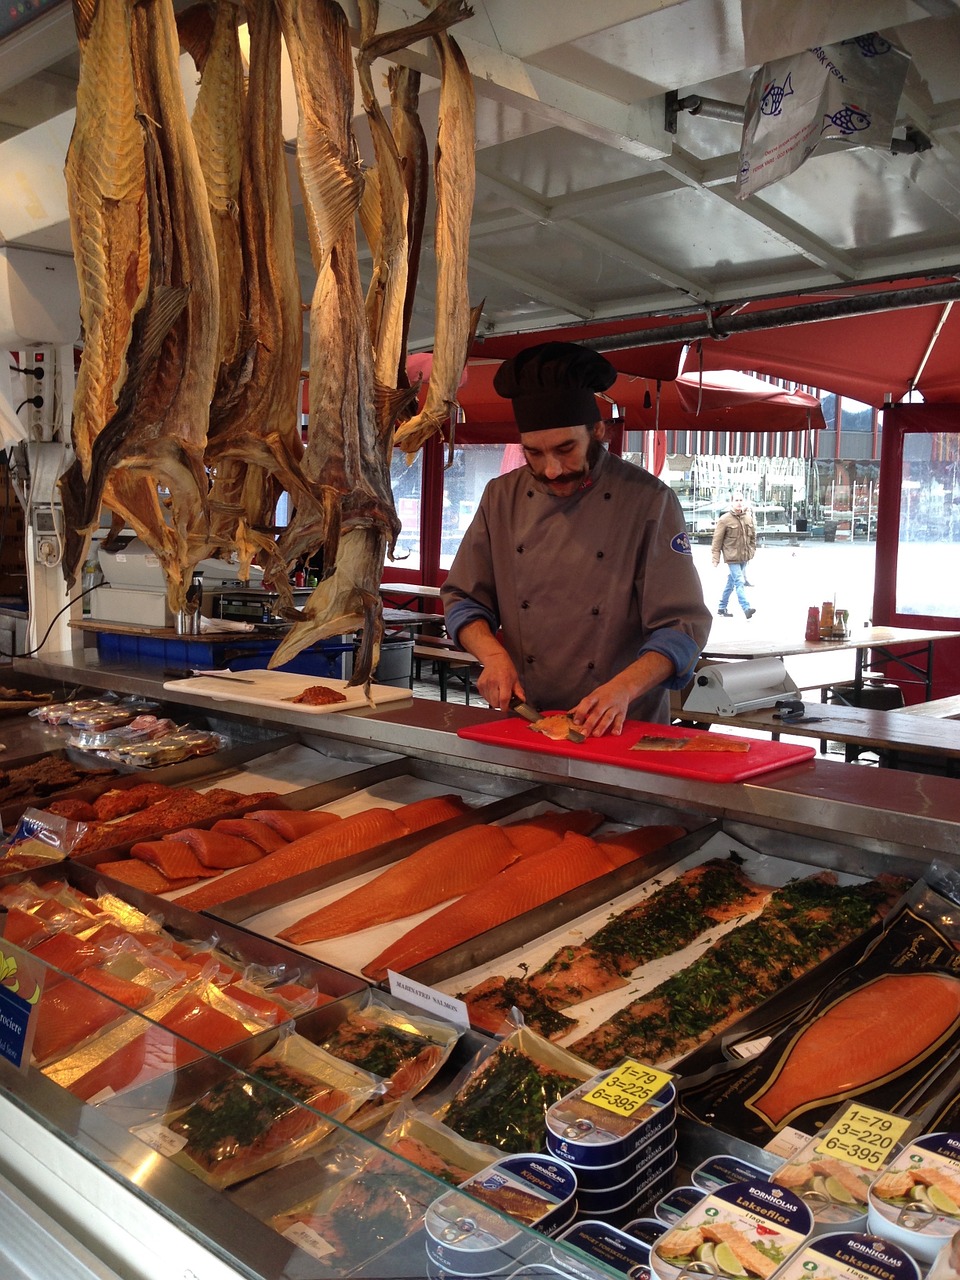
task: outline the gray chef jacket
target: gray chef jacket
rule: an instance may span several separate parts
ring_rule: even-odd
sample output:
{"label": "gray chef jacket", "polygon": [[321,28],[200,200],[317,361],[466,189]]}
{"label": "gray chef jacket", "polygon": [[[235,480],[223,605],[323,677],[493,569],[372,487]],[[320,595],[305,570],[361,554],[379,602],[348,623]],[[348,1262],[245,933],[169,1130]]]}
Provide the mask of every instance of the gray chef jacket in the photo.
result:
{"label": "gray chef jacket", "polygon": [[663,722],[669,719],[668,689],[685,687],[712,623],[692,557],[681,507],[673,490],[644,470],[604,451],[586,482],[569,498],[544,493],[525,466],[488,483],[474,519],[463,539],[441,593],[449,635],[455,639],[462,626],[481,617],[501,639],[517,669],[528,700],[543,710],[568,710],[647,651],[661,652],[673,661],[677,674],[634,702],[628,710],[632,718]]}

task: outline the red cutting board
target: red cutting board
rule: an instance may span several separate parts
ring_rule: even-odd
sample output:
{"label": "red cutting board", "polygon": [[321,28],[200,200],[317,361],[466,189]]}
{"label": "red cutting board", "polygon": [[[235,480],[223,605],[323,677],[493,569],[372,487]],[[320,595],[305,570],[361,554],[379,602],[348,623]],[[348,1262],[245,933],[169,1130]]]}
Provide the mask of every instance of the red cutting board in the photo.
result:
{"label": "red cutting board", "polygon": [[631,745],[643,736],[707,737],[742,742],[743,738],[675,726],[628,720],[618,738],[608,735],[578,743],[555,741],[531,729],[525,720],[512,717],[460,729],[457,736],[494,745],[679,777],[715,782],[739,782],[809,759],[817,753],[814,746],[751,738],[749,752],[656,752],[631,750]]}

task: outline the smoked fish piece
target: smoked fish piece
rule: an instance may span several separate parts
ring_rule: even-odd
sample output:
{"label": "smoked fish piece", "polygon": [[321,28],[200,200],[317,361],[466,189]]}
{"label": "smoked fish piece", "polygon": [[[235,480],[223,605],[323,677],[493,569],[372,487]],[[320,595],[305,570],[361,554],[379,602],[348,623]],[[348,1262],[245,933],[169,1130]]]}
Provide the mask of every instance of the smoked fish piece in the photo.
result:
{"label": "smoked fish piece", "polygon": [[214,823],[212,830],[219,831],[257,845],[263,853],[272,852],[290,841],[265,823],[247,818],[221,819]]}
{"label": "smoked fish piece", "polygon": [[178,899],[178,905],[197,910],[239,897],[266,886],[401,837],[406,832],[391,810],[384,808],[372,808],[342,819],[338,822],[288,844],[247,867],[242,867],[192,891]]}
{"label": "smoked fish piece", "polygon": [[569,1047],[601,1070],[627,1055],[654,1064],[681,1057],[727,1027],[743,1014],[856,938],[880,919],[902,893],[905,882],[888,877],[849,886],[838,886],[828,872],[787,884],[773,893],[760,915],[724,934],[687,967],[635,1000]]}
{"label": "smoked fish piece", "polygon": [[515,821],[503,824],[503,830],[514,845],[525,856],[553,847],[568,831],[587,836],[603,822],[603,815],[589,810],[546,812],[533,819]]}
{"label": "smoked fish piece", "polygon": [[342,936],[391,920],[409,916],[474,888],[518,858],[520,854],[500,826],[478,824],[432,842],[389,867],[373,880],[301,919],[282,931],[279,936],[298,945]]}
{"label": "smoked fish piece", "polygon": [[257,810],[246,815],[245,820],[264,824],[280,835],[285,841],[290,842],[340,821],[339,815],[321,810],[298,810],[279,809],[275,810]]}
{"label": "smoked fish piece", "polygon": [[[582,944],[561,947],[530,979],[530,985],[555,1008],[575,1004],[627,984],[630,974],[642,964],[683,948],[712,926],[760,908],[773,891],[768,887],[751,883],[733,860],[712,860],[688,871],[633,906],[615,916]],[[644,828],[637,828],[635,838],[643,839]],[[614,840],[634,839],[618,835]]]}
{"label": "smoked fish piece", "polygon": [[255,862],[264,856],[264,851],[260,846],[242,838],[219,831],[196,828],[185,828],[180,831],[171,833],[166,840],[186,845],[208,874],[212,871],[230,869]]}
{"label": "smoked fish piece", "polygon": [[95,966],[81,970],[77,975],[77,981],[59,982],[40,997],[38,1023],[33,1044],[33,1058],[40,1065],[76,1046],[125,1014],[122,1005],[135,1010],[142,1009],[156,997],[150,988],[119,978]]}
{"label": "smoked fish piece", "polygon": [[674,838],[677,827],[664,826],[645,828],[645,840],[602,843],[570,831],[552,846],[522,858],[418,925],[378,955],[361,971],[373,981],[379,981],[389,969],[401,972],[429,958],[575,889],[651,851]]}
{"label": "smoked fish piece", "polygon": [[960,980],[945,973],[886,974],[837,999],[792,1039],[768,1084],[746,1103],[778,1130],[790,1117],[813,1102],[835,1098],[838,1102],[881,1080],[888,1079],[933,1051],[960,1024]]}
{"label": "smoked fish piece", "polygon": [[216,868],[205,865],[199,860],[193,850],[185,843],[169,837],[162,840],[138,842],[131,847],[130,853],[132,858],[138,859],[155,867],[169,880],[184,880],[210,877],[216,874]]}
{"label": "smoked fish piece", "polygon": [[94,869],[99,873],[146,892],[160,894],[186,887],[202,877],[194,876],[178,880],[172,880],[166,876],[155,866],[136,858],[125,858],[98,864]]}
{"label": "smoked fish piece", "polygon": [[563,1039],[577,1027],[577,1020],[555,1009],[527,982],[520,976],[491,975],[466,992],[458,993],[458,998],[463,999],[468,1009],[471,1026],[493,1035],[503,1033],[511,1010],[515,1007],[522,1013],[525,1025],[551,1041]]}
{"label": "smoked fish piece", "polygon": [[464,815],[469,812],[469,806],[456,794],[447,794],[433,797],[429,797],[400,806],[394,810],[394,815],[408,833],[412,833]]}

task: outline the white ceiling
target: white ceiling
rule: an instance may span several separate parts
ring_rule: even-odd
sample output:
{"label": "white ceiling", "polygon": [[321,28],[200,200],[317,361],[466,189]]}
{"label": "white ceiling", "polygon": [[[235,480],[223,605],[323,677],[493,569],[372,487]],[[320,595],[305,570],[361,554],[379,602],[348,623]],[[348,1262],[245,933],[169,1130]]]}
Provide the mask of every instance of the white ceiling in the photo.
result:
{"label": "white ceiling", "polygon": [[[569,322],[695,310],[718,303],[904,276],[951,274],[960,270],[960,0],[539,0],[473,0],[474,16],[453,29],[474,75],[477,100],[477,188],[471,237],[470,302],[486,299],[480,335],[541,329]],[[753,71],[765,61],[878,29],[913,57],[895,136],[917,128],[933,142],[930,150],[910,155],[835,143],[792,175],[742,202],[734,196],[740,124],[680,113],[675,135],[665,128],[665,96],[670,90],[743,106]],[[70,129],[77,53],[70,6],[66,3],[0,45],[0,242],[60,253],[70,252],[62,164]],[[430,348],[434,324],[432,254],[425,250],[410,347]],[[401,55],[424,71],[421,108],[428,137],[436,129],[436,84],[431,49],[420,46]],[[381,0],[381,30],[403,25],[424,15],[418,0]],[[299,251],[305,299],[313,288],[302,216]],[[354,0],[342,0],[354,30],[359,26]],[[296,120],[291,97],[286,123],[292,138]],[[364,150],[367,130],[360,116],[355,125]]]}

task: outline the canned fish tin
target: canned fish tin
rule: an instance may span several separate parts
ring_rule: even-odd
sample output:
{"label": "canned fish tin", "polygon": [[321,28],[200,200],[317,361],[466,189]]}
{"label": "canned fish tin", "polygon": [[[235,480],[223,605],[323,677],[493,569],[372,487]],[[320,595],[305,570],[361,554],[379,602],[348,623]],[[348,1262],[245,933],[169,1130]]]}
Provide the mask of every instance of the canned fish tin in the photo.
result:
{"label": "canned fish tin", "polygon": [[920,1280],[920,1267],[908,1253],[890,1241],[874,1235],[842,1231],[818,1236],[797,1252],[777,1273],[776,1280],[835,1280]]}
{"label": "canned fish tin", "polygon": [[854,1165],[814,1151],[804,1151],[779,1167],[772,1177],[773,1181],[800,1196],[814,1213],[815,1229],[819,1232],[833,1232],[839,1229],[854,1232],[865,1230],[867,1225],[868,1192],[872,1175]]}
{"label": "canned fish tin", "polygon": [[[623,1231],[602,1221],[587,1219],[575,1224],[557,1237],[558,1241],[576,1248],[599,1263],[630,1276],[634,1280],[647,1280],[649,1273],[648,1265],[649,1247]],[[583,1265],[578,1259],[557,1252],[557,1263],[574,1276],[592,1279],[599,1274]]]}
{"label": "canned fish tin", "polygon": [[655,1203],[653,1212],[655,1217],[667,1227],[671,1227],[681,1220],[688,1212],[705,1198],[706,1193],[694,1186],[685,1185],[673,1189]]}
{"label": "canned fish tin", "polygon": [[945,1132],[921,1136],[902,1150],[884,1172],[880,1173],[869,1188],[867,1229],[881,1234],[904,1249],[922,1263],[932,1263],[943,1246],[960,1228],[960,1133]]}
{"label": "canned fish tin", "polygon": [[813,1228],[813,1214],[803,1202],[785,1189],[765,1179],[732,1183],[706,1195],[700,1203],[686,1213],[652,1248],[650,1262],[652,1273],[660,1280],[675,1280],[679,1277],[709,1271],[721,1277],[769,1277],[805,1244]]}
{"label": "canned fish tin", "polygon": [[586,1095],[600,1086],[620,1068],[615,1067],[588,1080],[552,1105],[546,1112],[547,1139],[550,1150],[576,1166],[615,1164],[626,1159],[675,1120],[676,1089],[672,1082],[667,1084],[648,1102],[628,1116],[584,1100]]}
{"label": "canned fish tin", "polygon": [[655,1217],[639,1217],[627,1222],[623,1229],[628,1234],[633,1236],[651,1248],[664,1233],[667,1228]]}
{"label": "canned fish tin", "polygon": [[527,1153],[507,1156],[468,1178],[459,1189],[445,1193],[432,1202],[425,1214],[428,1256],[439,1265],[464,1274],[475,1275],[504,1266],[530,1246],[531,1240],[511,1220],[548,1234],[568,1224],[576,1210],[576,1176],[571,1168],[552,1156]]}
{"label": "canned fish tin", "polygon": [[624,1209],[638,1212],[651,1192],[672,1169],[676,1163],[676,1154],[672,1150],[658,1157],[646,1167],[618,1186],[593,1191],[580,1188],[578,1195],[579,1212],[583,1216],[591,1217],[623,1214]]}
{"label": "canned fish tin", "polygon": [[[676,1133],[672,1126],[625,1160],[612,1165],[573,1166],[577,1178],[578,1192],[602,1190],[618,1185],[633,1177],[637,1177],[662,1155],[673,1154],[676,1142]],[[552,1150],[548,1141],[548,1151]]]}
{"label": "canned fish tin", "polygon": [[767,1171],[731,1155],[721,1154],[707,1158],[691,1172],[691,1183],[706,1192],[712,1192],[732,1182],[757,1179],[767,1179],[770,1175]]}

